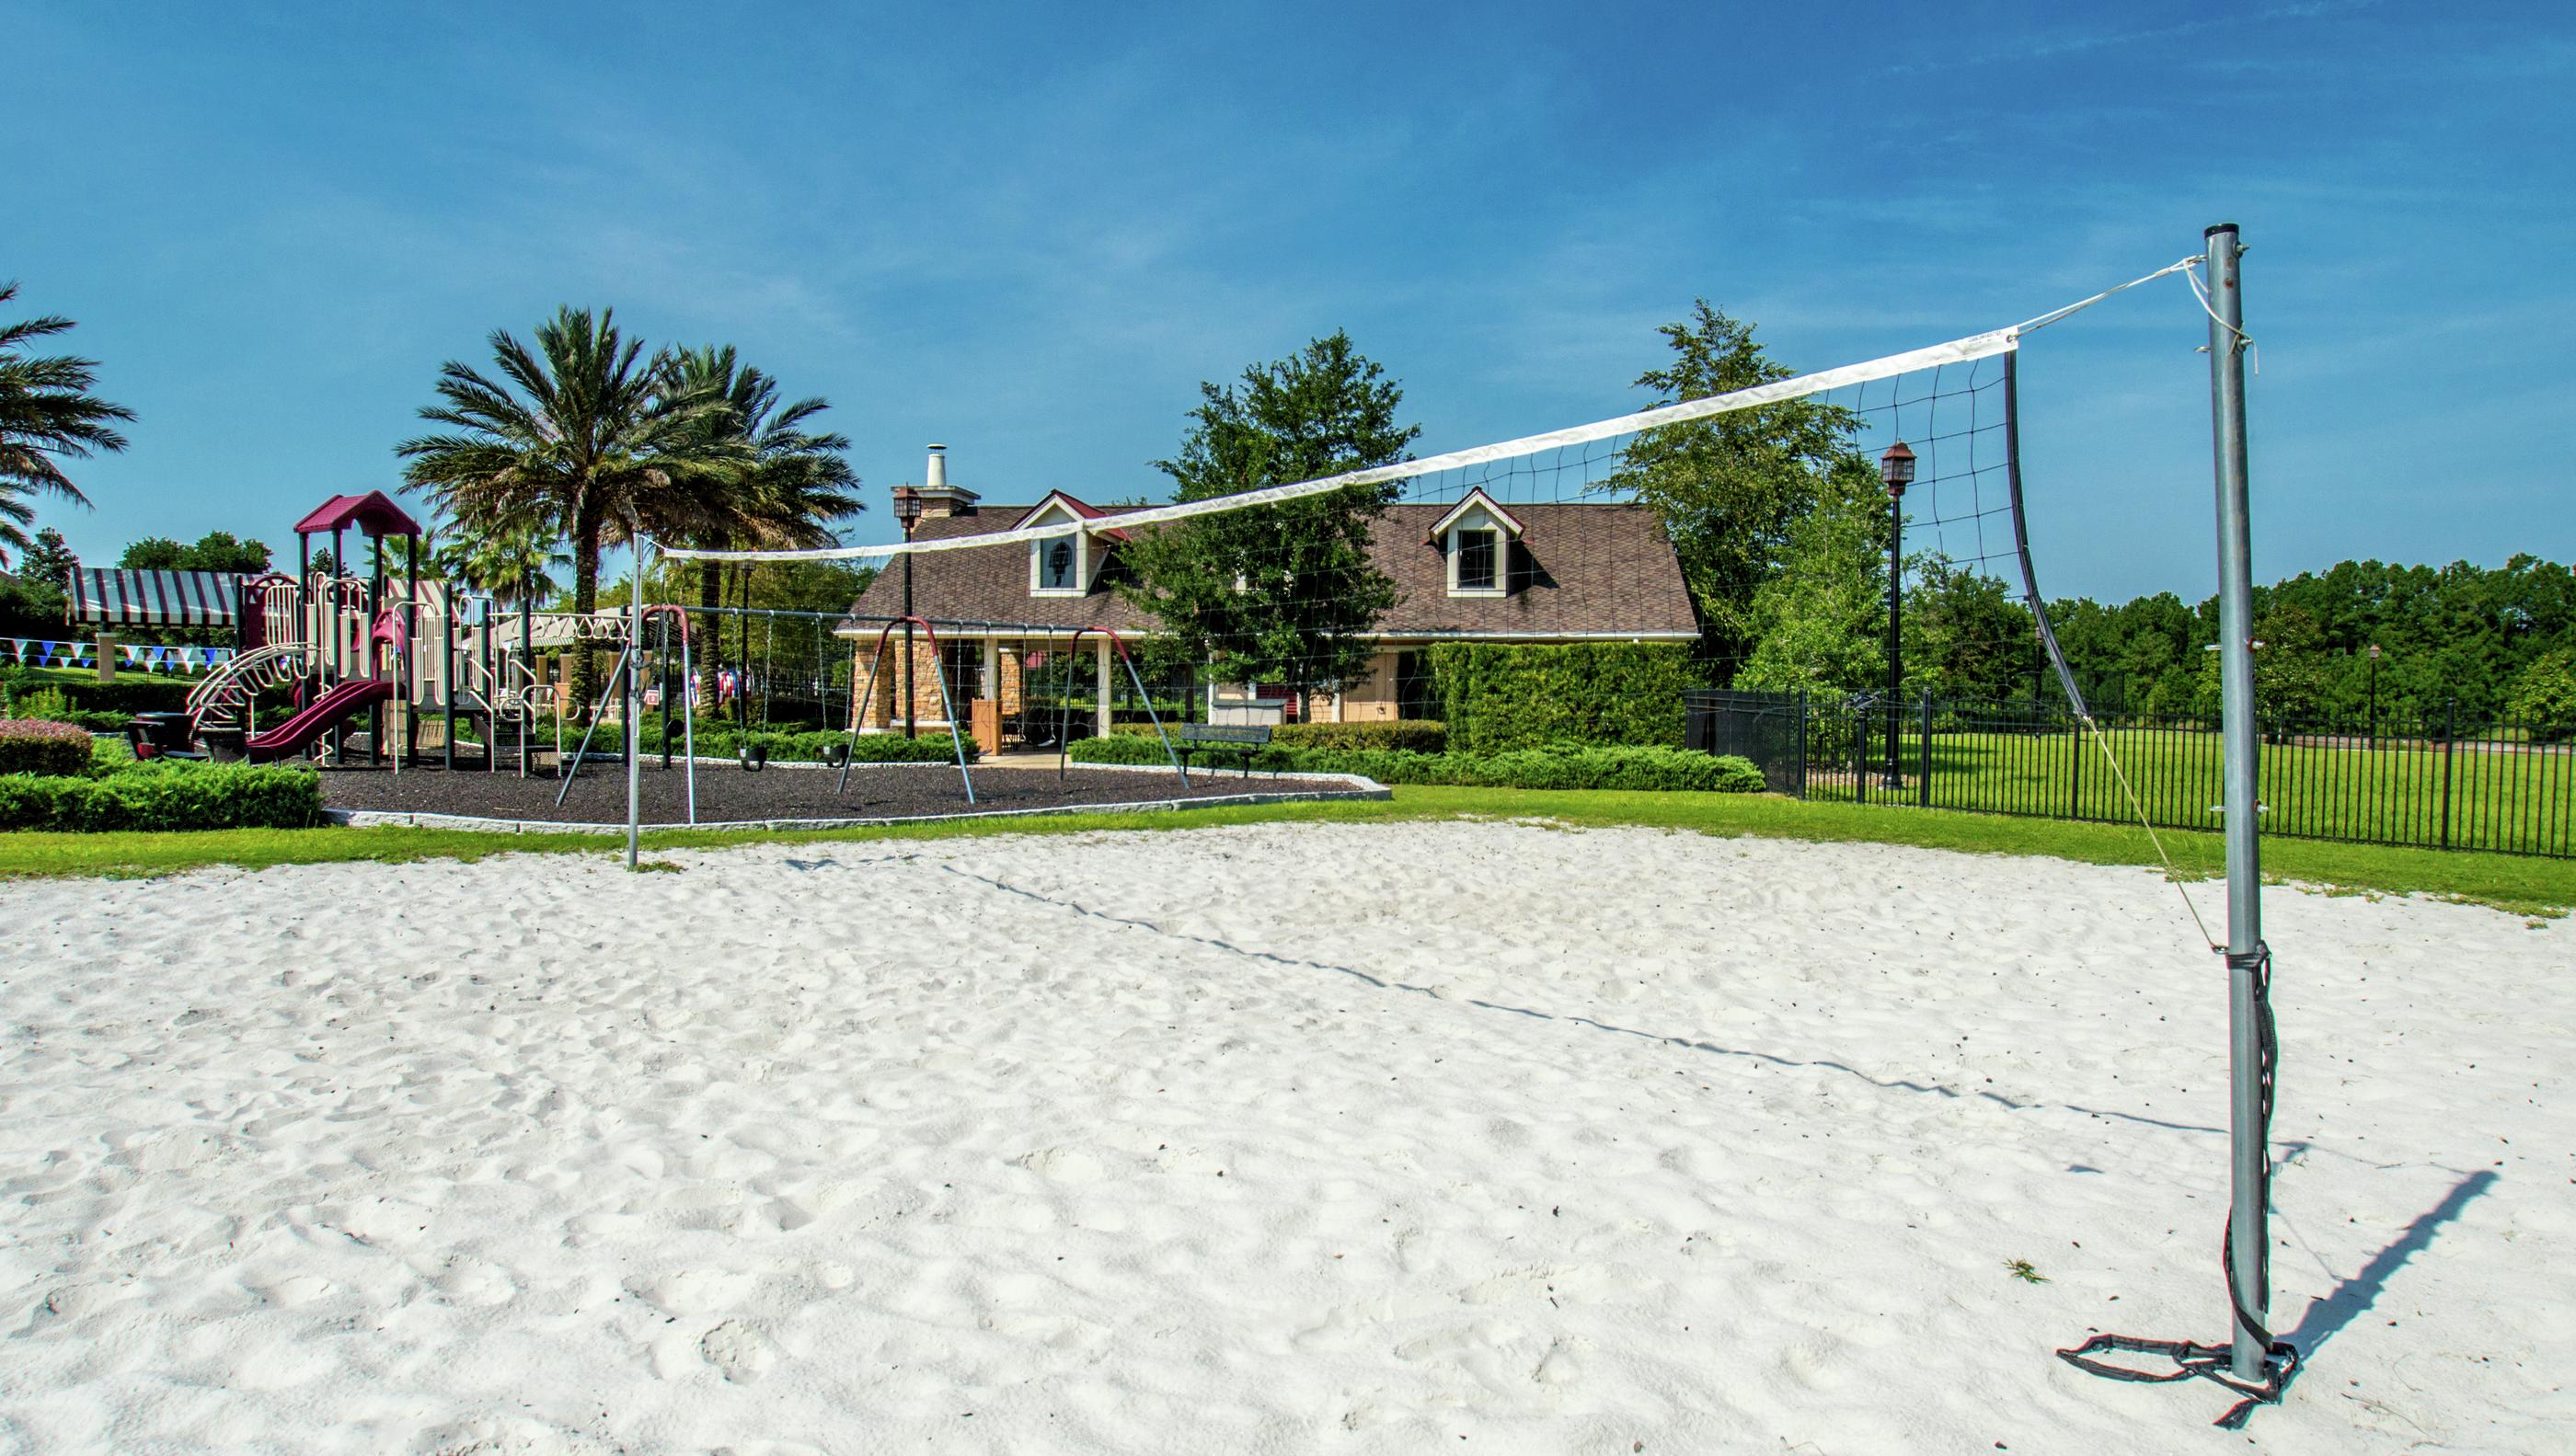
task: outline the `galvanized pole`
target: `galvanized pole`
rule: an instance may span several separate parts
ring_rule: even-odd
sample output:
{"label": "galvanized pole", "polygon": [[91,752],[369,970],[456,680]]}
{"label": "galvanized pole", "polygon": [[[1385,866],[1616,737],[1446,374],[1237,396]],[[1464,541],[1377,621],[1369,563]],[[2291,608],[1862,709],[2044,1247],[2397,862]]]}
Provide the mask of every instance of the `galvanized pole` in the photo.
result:
{"label": "galvanized pole", "polygon": [[640,696],[636,690],[636,665],[640,664],[644,641],[645,540],[637,523],[630,520],[630,534],[633,545],[633,574],[631,583],[629,612],[630,656],[624,698],[627,805],[626,865],[631,872],[637,868],[640,828]]}
{"label": "galvanized pole", "polygon": [[532,646],[533,599],[535,576],[533,571],[523,572],[519,603],[519,665],[528,683],[520,692],[518,743],[519,775],[523,780],[531,775],[533,750],[531,741],[535,724],[532,690],[537,681]]}
{"label": "galvanized pole", "polygon": [[2231,1193],[2228,1258],[2231,1275],[2231,1370],[2239,1380],[2263,1381],[2267,1356],[2265,1332],[2248,1324],[2265,1316],[2268,1306],[2268,1153],[2265,1123],[2264,955],[2260,895],[2258,738],[2253,664],[2249,497],[2238,227],[2230,222],[2206,230],[2218,546],[2225,844],[2229,910],[2226,952],[2229,971],[2231,1046]]}

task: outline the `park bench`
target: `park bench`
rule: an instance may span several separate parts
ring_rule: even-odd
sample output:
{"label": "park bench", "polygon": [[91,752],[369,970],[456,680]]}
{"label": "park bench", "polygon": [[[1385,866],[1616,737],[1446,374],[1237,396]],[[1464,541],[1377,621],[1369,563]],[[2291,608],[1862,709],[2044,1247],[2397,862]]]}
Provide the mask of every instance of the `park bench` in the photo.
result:
{"label": "park bench", "polygon": [[1268,725],[1227,725],[1187,723],[1175,726],[1171,733],[1174,751],[1180,758],[1185,770],[1194,754],[1212,749],[1239,751],[1243,754],[1242,773],[1248,778],[1253,753],[1271,741],[1272,731]]}

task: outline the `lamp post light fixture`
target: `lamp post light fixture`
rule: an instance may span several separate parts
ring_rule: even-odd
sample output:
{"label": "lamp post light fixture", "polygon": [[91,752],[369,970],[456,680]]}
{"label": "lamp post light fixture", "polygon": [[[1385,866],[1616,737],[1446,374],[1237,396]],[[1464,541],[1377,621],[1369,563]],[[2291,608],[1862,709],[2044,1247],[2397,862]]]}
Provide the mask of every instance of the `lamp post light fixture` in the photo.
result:
{"label": "lamp post light fixture", "polygon": [[2367,714],[2370,745],[2375,751],[2377,747],[2377,680],[2382,648],[2374,641],[2366,647],[2369,661]]}
{"label": "lamp post light fixture", "polygon": [[1886,640],[1886,756],[1881,786],[1893,792],[1904,788],[1900,765],[1901,699],[1902,668],[1900,627],[1903,524],[1902,497],[1916,475],[1916,455],[1901,439],[1885,450],[1880,462],[1881,478],[1889,494],[1889,571]]}
{"label": "lamp post light fixture", "polygon": [[[904,699],[905,732],[908,739],[917,737],[917,698],[914,661],[914,639],[913,560],[910,552],[902,555],[902,603],[904,655],[902,676]],[[893,508],[907,545],[912,541],[915,529],[923,513],[923,503],[918,489],[910,485],[898,485],[893,492]]]}

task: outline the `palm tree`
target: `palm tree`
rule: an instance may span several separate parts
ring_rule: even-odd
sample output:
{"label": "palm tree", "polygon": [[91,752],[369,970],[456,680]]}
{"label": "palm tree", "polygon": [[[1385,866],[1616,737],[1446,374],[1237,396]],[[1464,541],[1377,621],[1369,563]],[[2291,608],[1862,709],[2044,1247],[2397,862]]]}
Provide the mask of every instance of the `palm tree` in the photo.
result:
{"label": "palm tree", "polygon": [[[133,420],[132,410],[92,397],[96,361],[66,355],[38,356],[24,352],[28,342],[62,333],[76,326],[69,318],[47,316],[0,326],[0,566],[9,563],[11,550],[25,552],[31,544],[25,530],[35,519],[29,497],[46,493],[87,507],[89,500],[57,464],[58,459],[86,459],[97,451],[122,452],[128,441],[108,422]],[[0,284],[0,304],[16,297],[17,283]]]}
{"label": "palm tree", "polygon": [[490,594],[497,602],[512,609],[540,604],[560,590],[551,573],[569,561],[558,549],[555,533],[538,525],[490,532],[459,532],[436,550],[433,560],[441,574],[450,580]]}
{"label": "palm tree", "polygon": [[[503,380],[497,381],[458,361],[444,363],[435,389],[442,402],[420,409],[420,417],[451,431],[413,438],[398,445],[408,488],[423,491],[446,516],[464,530],[495,532],[536,523],[571,542],[574,611],[595,611],[602,545],[624,536],[630,522],[670,493],[700,491],[736,473],[743,460],[711,427],[729,408],[721,398],[671,387],[677,378],[664,356],[644,359],[642,342],[622,337],[608,309],[596,315],[567,306],[536,330],[534,351],[503,329],[488,339]],[[596,692],[599,665],[593,654],[579,653],[573,663],[572,699],[586,710]]]}
{"label": "palm tree", "polygon": [[[833,524],[865,508],[856,493],[860,482],[844,456],[851,443],[844,435],[810,428],[830,403],[816,396],[780,404],[778,383],[759,369],[741,363],[733,345],[682,350],[669,360],[669,391],[678,397],[722,399],[727,408],[704,416],[699,424],[711,449],[739,462],[739,468],[723,479],[702,479],[694,489],[677,486],[652,525],[658,534],[703,548],[808,549],[834,541]],[[699,569],[701,609],[722,605],[723,579],[720,563],[703,562]]]}

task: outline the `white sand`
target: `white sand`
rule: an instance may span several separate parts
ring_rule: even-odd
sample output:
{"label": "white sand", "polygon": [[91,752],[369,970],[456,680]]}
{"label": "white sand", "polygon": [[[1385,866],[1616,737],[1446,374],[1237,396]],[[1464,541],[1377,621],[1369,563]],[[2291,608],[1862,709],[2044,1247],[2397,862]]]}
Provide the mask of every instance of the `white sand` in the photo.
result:
{"label": "white sand", "polygon": [[2213,1339],[2225,1328],[2215,1259],[2223,1210],[2224,974],[2191,940],[2171,890],[2143,872],[1877,848],[1452,823],[769,848],[679,857],[687,872],[626,878],[601,858],[313,868],[0,889],[0,1452],[1586,1451],[1591,1452],[2476,1452],[2576,1450],[2576,1116],[2568,1102],[2576,928],[2440,903],[2271,895],[2284,1040],[2275,1320],[2315,1353],[2287,1405],[2220,1433],[2221,1390],[2093,1381],[2049,1357],[2092,1329]]}

